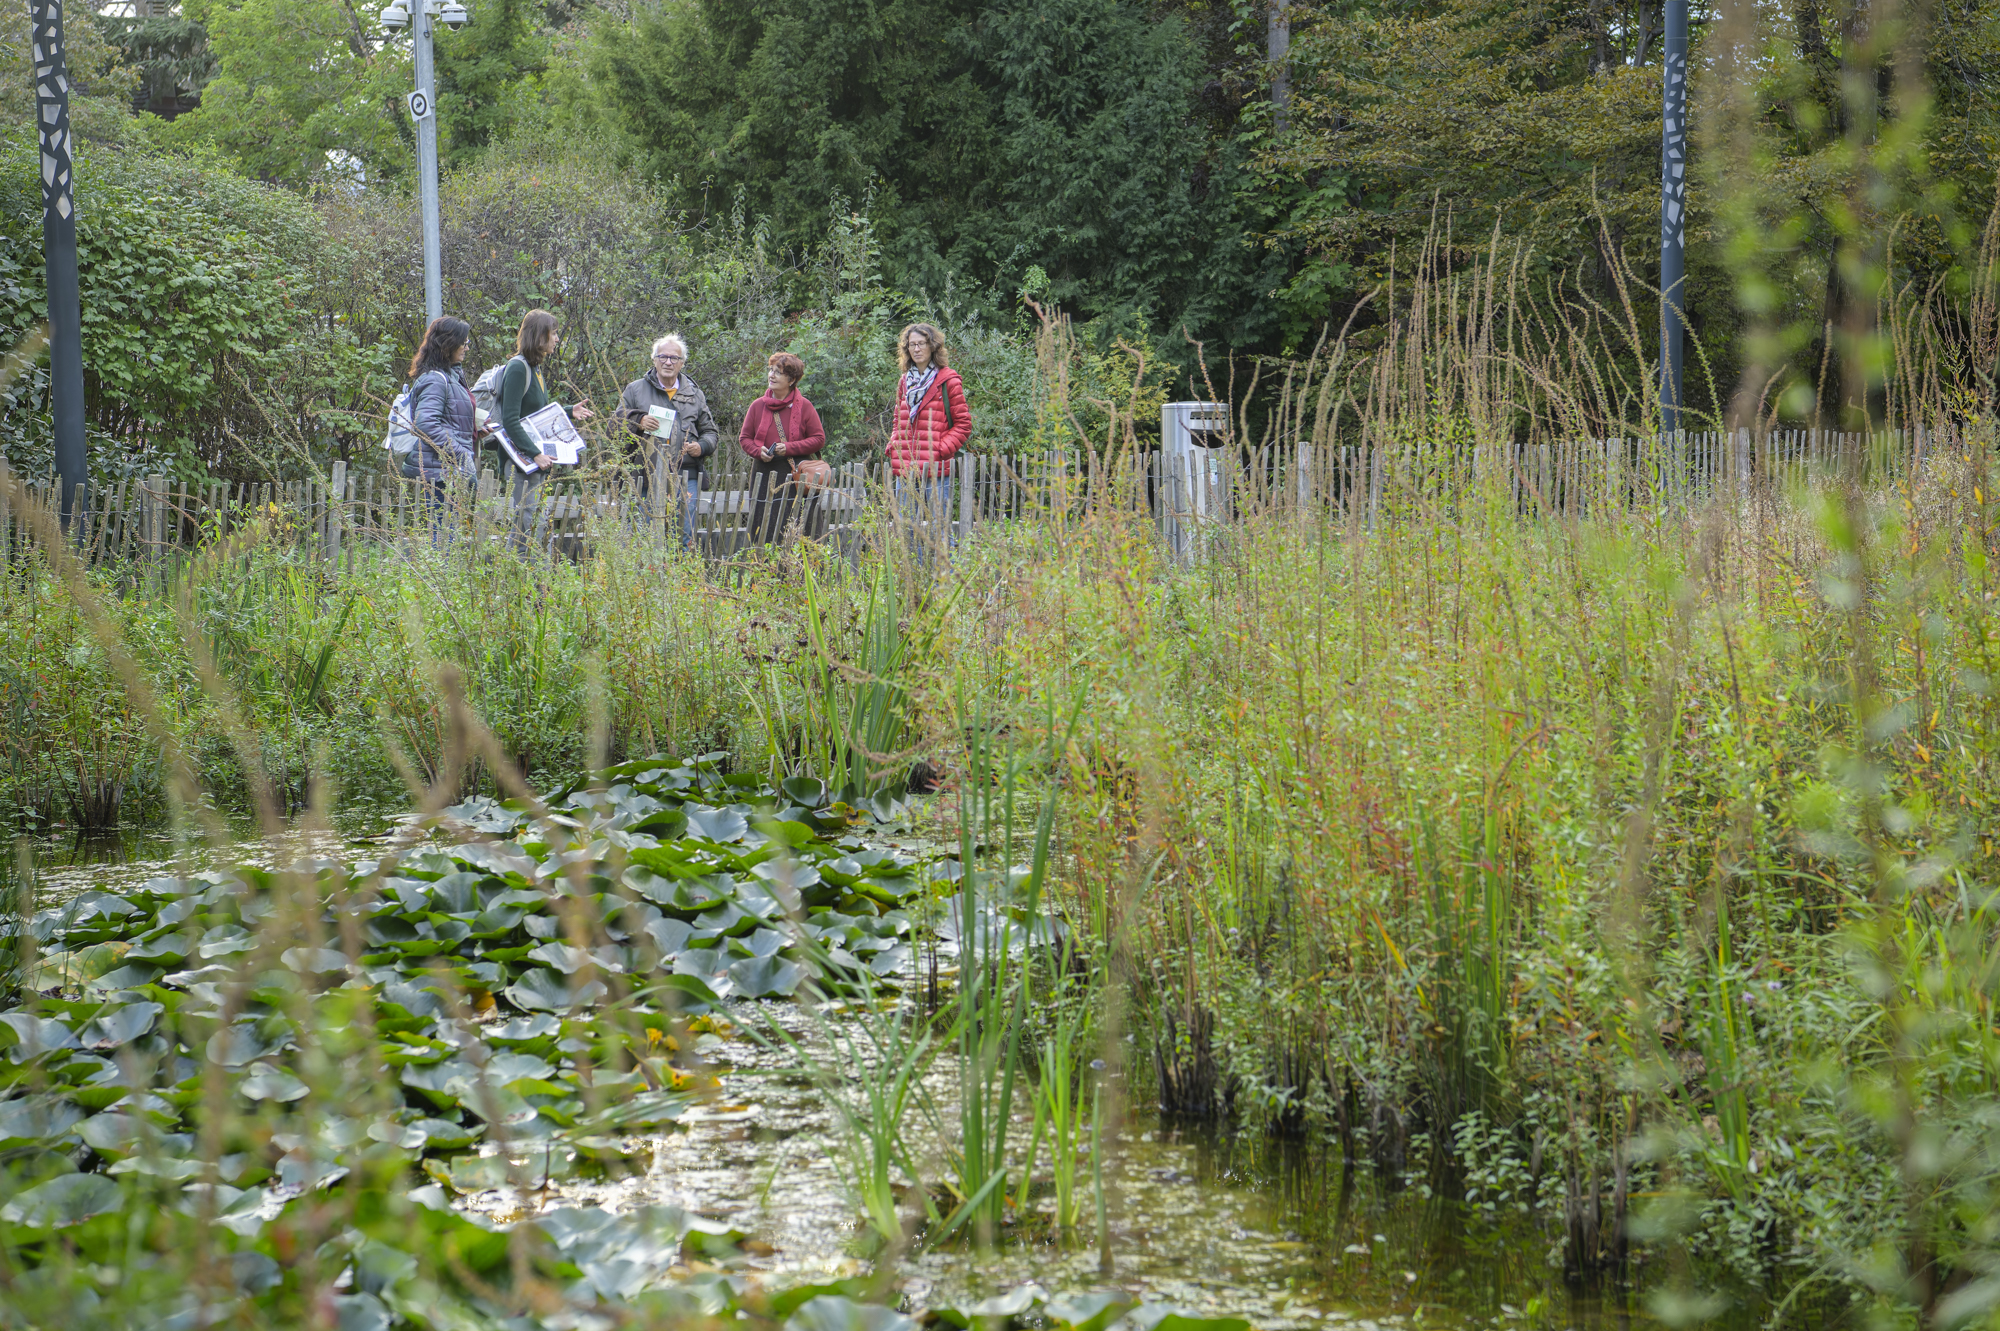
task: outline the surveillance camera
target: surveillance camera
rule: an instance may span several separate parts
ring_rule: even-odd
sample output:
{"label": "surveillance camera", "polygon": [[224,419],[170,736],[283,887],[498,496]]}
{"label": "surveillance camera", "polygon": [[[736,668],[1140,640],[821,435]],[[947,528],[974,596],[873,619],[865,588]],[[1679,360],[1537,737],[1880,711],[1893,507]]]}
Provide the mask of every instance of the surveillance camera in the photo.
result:
{"label": "surveillance camera", "polygon": [[466,7],[458,0],[446,0],[437,11],[438,17],[449,28],[455,31],[464,28],[470,21],[470,15]]}
{"label": "surveillance camera", "polygon": [[409,26],[411,20],[410,11],[401,0],[395,1],[380,11],[379,22],[385,32],[393,33]]}

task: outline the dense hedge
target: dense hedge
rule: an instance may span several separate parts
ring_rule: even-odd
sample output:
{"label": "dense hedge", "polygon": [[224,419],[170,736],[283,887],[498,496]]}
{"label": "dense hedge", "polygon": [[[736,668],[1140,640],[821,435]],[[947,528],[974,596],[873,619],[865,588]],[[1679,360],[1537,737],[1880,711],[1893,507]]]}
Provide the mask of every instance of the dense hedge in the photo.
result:
{"label": "dense hedge", "polygon": [[[93,470],[107,476],[147,467],[188,475],[256,472],[261,447],[244,441],[271,439],[275,416],[287,416],[305,438],[320,438],[341,413],[384,382],[384,349],[359,345],[340,319],[325,316],[316,294],[341,259],[310,203],[284,191],[247,181],[211,160],[101,147],[88,148],[78,164],[79,263],[83,310],[86,407]],[[0,147],[0,336],[11,346],[46,317],[40,191],[32,143],[11,140]],[[0,446],[18,466],[47,467],[49,453],[46,370],[23,378],[0,408]]]}

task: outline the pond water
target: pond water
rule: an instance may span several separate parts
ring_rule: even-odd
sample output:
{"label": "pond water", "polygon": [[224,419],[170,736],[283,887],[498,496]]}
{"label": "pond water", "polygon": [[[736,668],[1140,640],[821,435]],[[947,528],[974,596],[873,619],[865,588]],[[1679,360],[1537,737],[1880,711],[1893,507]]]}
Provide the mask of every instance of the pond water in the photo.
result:
{"label": "pond water", "polygon": [[[1639,1270],[1632,1282],[1571,1289],[1547,1261],[1554,1231],[1523,1221],[1497,1223],[1464,1206],[1410,1189],[1386,1192],[1365,1168],[1347,1169],[1333,1143],[1278,1142],[1259,1133],[1177,1127],[1135,1110],[1107,1158],[1108,1267],[1094,1243],[1072,1250],[1003,1237],[996,1251],[943,1250],[905,1260],[897,1274],[915,1306],[960,1306],[1031,1281],[1051,1291],[1113,1287],[1205,1314],[1240,1316],[1274,1331],[1315,1326],[1620,1328],[1661,1324],[1656,1290],[1670,1263]],[[648,1204],[672,1204],[751,1234],[751,1269],[779,1282],[843,1278],[871,1270],[856,1210],[843,1196],[830,1107],[790,1054],[753,1035],[777,1025],[810,1047],[838,1009],[813,1014],[797,1003],[734,1002],[721,1032],[702,1036],[699,1050],[720,1082],[717,1095],[666,1133],[631,1140],[624,1176],[551,1178],[532,1192],[498,1189],[466,1195],[459,1204],[510,1221],[564,1207],[599,1206],[615,1213]],[[142,833],[109,842],[35,844],[37,899],[45,907],[95,885],[112,889],[223,863],[281,866],[303,858],[352,859],[400,834],[392,823],[241,839],[219,847],[190,846]],[[1769,1295],[1694,1274],[1681,1262],[1680,1288],[1723,1296],[1728,1310],[1702,1324],[1749,1330],[1769,1312]]]}

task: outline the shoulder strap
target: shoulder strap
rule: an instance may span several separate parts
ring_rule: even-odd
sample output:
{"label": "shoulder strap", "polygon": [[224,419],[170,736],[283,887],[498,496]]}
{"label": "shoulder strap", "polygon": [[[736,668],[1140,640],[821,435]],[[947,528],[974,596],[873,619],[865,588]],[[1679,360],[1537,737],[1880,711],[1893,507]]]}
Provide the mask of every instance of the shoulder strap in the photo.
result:
{"label": "shoulder strap", "polygon": [[944,408],[946,430],[951,430],[954,425],[949,384],[945,379],[945,375],[951,375],[952,379],[956,380],[957,376],[947,368],[941,368],[938,385]]}

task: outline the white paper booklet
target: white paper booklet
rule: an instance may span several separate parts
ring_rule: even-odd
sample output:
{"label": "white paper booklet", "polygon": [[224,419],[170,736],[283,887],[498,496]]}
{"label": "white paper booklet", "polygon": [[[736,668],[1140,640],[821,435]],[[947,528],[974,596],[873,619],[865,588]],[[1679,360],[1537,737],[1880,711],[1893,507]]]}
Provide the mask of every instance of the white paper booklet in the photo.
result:
{"label": "white paper booklet", "polygon": [[559,404],[552,402],[530,416],[523,417],[521,423],[534,437],[544,453],[564,465],[574,465],[579,461],[584,442],[567,413]]}
{"label": "white paper booklet", "polygon": [[660,423],[653,436],[663,439],[670,439],[677,419],[677,410],[670,408],[653,407],[649,412]]}

